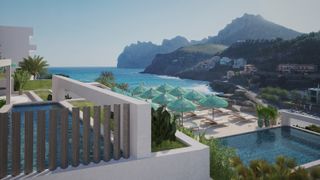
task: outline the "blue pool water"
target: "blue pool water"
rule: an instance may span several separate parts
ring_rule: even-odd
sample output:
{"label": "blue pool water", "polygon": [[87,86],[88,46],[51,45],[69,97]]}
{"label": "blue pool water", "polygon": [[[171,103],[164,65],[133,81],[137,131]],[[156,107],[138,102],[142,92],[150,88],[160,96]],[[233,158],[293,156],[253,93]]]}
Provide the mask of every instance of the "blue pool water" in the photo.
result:
{"label": "blue pool water", "polygon": [[245,134],[221,138],[223,144],[236,149],[237,153],[243,161],[247,164],[252,160],[257,159],[264,159],[270,162],[275,162],[275,158],[282,155],[294,158],[299,165],[314,161],[320,159],[320,136],[315,134],[310,133],[291,127],[279,127],[266,130],[258,131]]}
{"label": "blue pool water", "polygon": [[[46,139],[46,157],[48,157],[49,141],[49,111],[53,109],[61,110],[63,108],[60,104],[56,103],[45,103],[43,104],[32,104],[14,105],[12,108],[12,112],[20,112],[21,114],[20,118],[21,120],[21,127],[20,131],[21,137],[21,168],[23,168],[24,156],[24,144],[25,140],[24,135],[24,113],[28,111],[32,111],[34,112],[33,117],[34,117],[33,126],[33,157],[33,161],[34,169],[36,166],[36,155],[37,133],[37,111],[40,110],[45,110],[46,112],[46,129],[45,133]],[[68,122],[68,128],[69,134],[71,131],[72,120],[71,113],[69,113]],[[57,142],[61,142],[60,141],[60,125],[58,122],[57,131]],[[60,157],[60,153],[59,150],[60,148],[59,143],[56,145],[58,145],[57,150],[58,148],[57,156]],[[9,157],[12,157],[11,156],[11,143],[9,146]],[[59,159],[61,158],[58,158],[57,164],[59,165],[60,164]],[[11,133],[9,133],[9,138],[11,137]],[[48,163],[48,159],[46,159],[46,163]],[[9,165],[11,159],[9,158]],[[12,122],[9,122],[9,127],[11,123]],[[58,116],[59,118],[59,113]]]}
{"label": "blue pool water", "polygon": [[178,86],[191,89],[194,89],[201,92],[209,93],[213,90],[208,86],[208,82],[176,78],[177,77],[163,76],[156,75],[150,74],[142,74],[143,69],[129,69],[110,67],[51,67],[47,70],[51,73],[56,74],[62,73],[68,75],[72,78],[81,81],[86,82],[90,82],[94,81],[98,77],[101,72],[105,71],[109,71],[113,73],[117,82],[120,83],[128,83],[129,87],[134,87],[140,85],[138,84],[143,84],[148,87],[155,87],[165,83],[167,83],[174,86]]}

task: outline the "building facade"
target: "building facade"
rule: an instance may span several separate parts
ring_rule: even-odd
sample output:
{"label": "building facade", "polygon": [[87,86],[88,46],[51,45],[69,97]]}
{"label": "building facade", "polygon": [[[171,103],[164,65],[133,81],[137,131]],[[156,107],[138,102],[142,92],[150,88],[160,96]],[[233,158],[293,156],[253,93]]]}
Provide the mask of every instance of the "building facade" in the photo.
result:
{"label": "building facade", "polygon": [[256,72],[257,72],[257,68],[252,64],[248,64],[244,66],[244,69],[243,73],[246,74],[252,74]]}
{"label": "building facade", "polygon": [[310,64],[279,64],[277,68],[278,71],[282,73],[290,73],[294,72],[299,73],[312,73],[317,71],[318,69],[316,65]]}
{"label": "building facade", "polygon": [[309,88],[308,91],[309,98],[311,103],[316,104],[320,104],[320,87],[316,88]]}
{"label": "building facade", "polygon": [[233,68],[238,69],[244,67],[247,63],[247,62],[244,58],[240,58],[238,59],[234,59]]}
{"label": "building facade", "polygon": [[4,26],[0,26],[0,58],[3,59],[11,59],[13,64],[13,67],[18,65],[19,62],[24,58],[30,55],[31,55],[32,51],[36,51],[36,46],[29,43],[33,34],[33,29],[28,27],[16,27]]}

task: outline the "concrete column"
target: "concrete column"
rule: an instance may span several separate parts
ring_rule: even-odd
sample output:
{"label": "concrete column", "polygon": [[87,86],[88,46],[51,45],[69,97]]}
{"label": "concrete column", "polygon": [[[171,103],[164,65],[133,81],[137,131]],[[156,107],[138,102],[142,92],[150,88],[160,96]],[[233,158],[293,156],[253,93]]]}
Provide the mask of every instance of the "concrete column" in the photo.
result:
{"label": "concrete column", "polygon": [[6,74],[5,72],[6,78],[6,104],[10,104],[11,100],[11,94],[12,90],[11,87],[12,89],[11,82],[11,66],[6,66],[5,68]]}

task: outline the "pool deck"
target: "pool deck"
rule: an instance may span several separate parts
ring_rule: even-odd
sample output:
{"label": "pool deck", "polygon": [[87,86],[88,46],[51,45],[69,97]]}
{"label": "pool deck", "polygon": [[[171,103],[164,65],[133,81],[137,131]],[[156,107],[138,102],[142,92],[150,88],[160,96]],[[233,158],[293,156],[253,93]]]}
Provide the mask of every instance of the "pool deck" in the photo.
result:
{"label": "pool deck", "polygon": [[[25,103],[32,102],[29,97],[25,94],[20,95],[16,94],[12,94],[11,99],[11,104],[16,104]],[[6,97],[2,96],[1,95],[0,99],[2,99]]]}

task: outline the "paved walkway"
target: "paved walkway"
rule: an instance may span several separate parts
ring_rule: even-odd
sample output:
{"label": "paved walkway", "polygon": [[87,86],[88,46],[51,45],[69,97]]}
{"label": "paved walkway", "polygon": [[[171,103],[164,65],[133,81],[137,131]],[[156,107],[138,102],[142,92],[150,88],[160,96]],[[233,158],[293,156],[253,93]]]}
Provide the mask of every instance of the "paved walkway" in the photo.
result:
{"label": "paved walkway", "polygon": [[[27,95],[23,94],[22,95],[12,94],[11,97],[11,103],[14,104],[24,103],[31,102],[31,101],[28,97]],[[1,96],[0,99],[4,99],[6,98],[5,96]]]}

